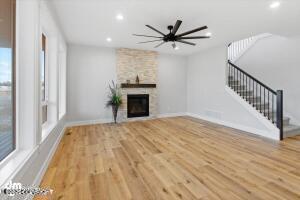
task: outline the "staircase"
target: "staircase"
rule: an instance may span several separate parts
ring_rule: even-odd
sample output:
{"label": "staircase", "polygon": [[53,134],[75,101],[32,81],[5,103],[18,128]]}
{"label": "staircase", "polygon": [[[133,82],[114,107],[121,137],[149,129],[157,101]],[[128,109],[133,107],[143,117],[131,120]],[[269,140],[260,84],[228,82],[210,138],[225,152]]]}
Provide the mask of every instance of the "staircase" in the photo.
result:
{"label": "staircase", "polygon": [[291,137],[300,134],[300,126],[290,124],[290,118],[283,116],[283,91],[279,90],[275,91],[246,72],[228,60],[228,86],[238,94],[242,98],[255,108],[259,112],[277,127],[280,131],[280,138],[281,140],[287,137]]}
{"label": "staircase", "polygon": [[264,33],[262,34],[261,34],[254,36],[241,40],[234,42],[228,45],[228,59],[233,63],[234,63],[250,48],[254,45],[257,41],[270,36],[272,35],[268,33]]}

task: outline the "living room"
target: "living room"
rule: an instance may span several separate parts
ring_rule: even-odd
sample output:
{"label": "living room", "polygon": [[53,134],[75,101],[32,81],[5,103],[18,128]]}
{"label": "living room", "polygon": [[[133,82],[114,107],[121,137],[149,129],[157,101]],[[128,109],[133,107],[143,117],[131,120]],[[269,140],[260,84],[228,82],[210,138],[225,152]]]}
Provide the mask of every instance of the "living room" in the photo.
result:
{"label": "living room", "polygon": [[299,67],[300,29],[298,25],[300,17],[300,3],[292,0],[280,1],[217,1],[157,1],[115,0],[111,1],[81,0],[1,0],[0,13],[0,166],[0,199],[211,199],[300,199],[299,157],[300,153],[300,111],[297,105],[300,97],[299,83]]}

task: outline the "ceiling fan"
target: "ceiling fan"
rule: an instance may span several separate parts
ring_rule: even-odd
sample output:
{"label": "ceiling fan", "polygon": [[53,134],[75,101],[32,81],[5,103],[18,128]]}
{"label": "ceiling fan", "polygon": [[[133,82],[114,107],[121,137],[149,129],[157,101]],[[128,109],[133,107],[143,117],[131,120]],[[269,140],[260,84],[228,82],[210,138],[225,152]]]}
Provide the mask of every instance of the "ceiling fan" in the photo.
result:
{"label": "ceiling fan", "polygon": [[152,38],[156,38],[156,40],[152,40],[148,41],[140,42],[137,44],[156,42],[160,41],[162,42],[155,46],[155,48],[157,48],[165,43],[169,42],[173,42],[172,46],[175,50],[177,47],[175,43],[176,42],[182,43],[195,46],[197,44],[190,42],[189,42],[185,40],[194,39],[204,39],[211,38],[208,36],[190,36],[186,37],[186,35],[187,35],[204,30],[208,28],[207,26],[200,27],[183,33],[176,35],[177,32],[182,22],[181,20],[177,20],[174,26],[170,25],[167,27],[170,32],[167,34],[165,34],[160,31],[149,25],[146,25],[147,27],[160,34],[162,36],[153,36],[137,34],[132,34],[135,36],[147,37]]}

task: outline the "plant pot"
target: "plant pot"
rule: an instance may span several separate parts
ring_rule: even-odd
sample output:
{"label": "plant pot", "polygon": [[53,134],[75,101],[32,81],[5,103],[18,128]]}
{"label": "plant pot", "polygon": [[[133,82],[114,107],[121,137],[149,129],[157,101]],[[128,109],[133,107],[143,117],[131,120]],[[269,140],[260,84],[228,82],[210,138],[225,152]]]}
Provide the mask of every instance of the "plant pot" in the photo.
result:
{"label": "plant pot", "polygon": [[117,118],[118,110],[119,106],[113,105],[112,106],[112,110],[114,119],[114,123],[117,123]]}

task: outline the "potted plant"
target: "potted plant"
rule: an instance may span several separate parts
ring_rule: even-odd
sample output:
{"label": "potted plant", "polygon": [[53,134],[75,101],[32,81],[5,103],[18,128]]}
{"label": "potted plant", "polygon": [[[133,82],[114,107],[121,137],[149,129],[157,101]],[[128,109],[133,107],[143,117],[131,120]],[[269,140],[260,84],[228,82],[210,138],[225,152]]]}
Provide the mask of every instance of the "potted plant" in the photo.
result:
{"label": "potted plant", "polygon": [[108,96],[109,100],[107,102],[106,106],[109,107],[110,107],[111,105],[113,114],[114,120],[114,122],[117,123],[117,116],[118,110],[120,106],[122,103],[122,98],[121,94],[120,89],[117,84],[114,83],[114,81],[112,81],[112,85],[109,84],[110,94]]}

